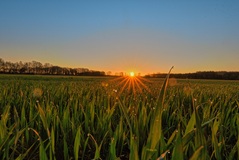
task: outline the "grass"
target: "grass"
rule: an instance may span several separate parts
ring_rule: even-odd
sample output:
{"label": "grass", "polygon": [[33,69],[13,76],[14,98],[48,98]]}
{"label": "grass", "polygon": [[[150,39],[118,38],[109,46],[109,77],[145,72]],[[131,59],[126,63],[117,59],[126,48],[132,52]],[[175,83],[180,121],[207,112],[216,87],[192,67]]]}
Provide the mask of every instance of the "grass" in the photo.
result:
{"label": "grass", "polygon": [[114,81],[110,78],[99,78],[52,76],[30,76],[0,75],[0,159],[90,159],[178,159],[237,159],[239,155],[239,91],[239,81],[188,80],[178,80],[164,79],[151,79],[146,84],[151,92],[143,89],[135,94],[129,87],[119,94],[120,87],[118,81]]}

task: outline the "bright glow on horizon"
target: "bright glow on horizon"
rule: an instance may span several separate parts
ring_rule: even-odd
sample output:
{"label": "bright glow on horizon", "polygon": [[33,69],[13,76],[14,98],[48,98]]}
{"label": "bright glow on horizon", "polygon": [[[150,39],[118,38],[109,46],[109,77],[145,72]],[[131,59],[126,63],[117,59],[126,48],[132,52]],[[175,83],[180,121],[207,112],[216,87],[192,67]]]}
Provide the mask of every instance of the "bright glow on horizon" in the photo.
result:
{"label": "bright glow on horizon", "polygon": [[135,73],[134,72],[130,72],[130,77],[134,77],[135,75]]}

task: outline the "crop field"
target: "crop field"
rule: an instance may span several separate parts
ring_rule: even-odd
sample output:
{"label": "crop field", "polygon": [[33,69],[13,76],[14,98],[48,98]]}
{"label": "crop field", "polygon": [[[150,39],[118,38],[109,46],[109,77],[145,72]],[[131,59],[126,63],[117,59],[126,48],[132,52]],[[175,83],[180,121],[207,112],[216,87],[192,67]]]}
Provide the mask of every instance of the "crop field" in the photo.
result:
{"label": "crop field", "polygon": [[134,77],[81,77],[21,75],[0,75],[0,159],[30,159],[52,160],[57,159],[97,159],[122,160],[126,159],[135,160],[139,159],[146,160],[182,160],[187,159],[208,160],[212,159],[222,160],[226,159],[233,160],[239,158],[239,81],[192,80],[179,80],[167,77],[163,79],[146,79]]}

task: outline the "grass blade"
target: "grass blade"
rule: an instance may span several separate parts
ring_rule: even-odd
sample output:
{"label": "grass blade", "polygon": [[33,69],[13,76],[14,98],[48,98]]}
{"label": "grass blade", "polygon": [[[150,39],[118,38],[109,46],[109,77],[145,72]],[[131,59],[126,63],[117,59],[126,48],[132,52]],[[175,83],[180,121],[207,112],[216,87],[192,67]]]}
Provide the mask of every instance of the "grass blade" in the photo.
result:
{"label": "grass blade", "polygon": [[[172,66],[164,82],[158,97],[157,102],[156,110],[152,116],[150,129],[146,146],[144,147],[142,155],[142,159],[147,159],[145,160],[152,159],[156,159],[158,156],[159,152],[158,150],[161,136],[162,138],[162,114],[164,101],[166,89],[168,84],[168,81],[170,73],[173,68]],[[156,151],[156,155],[155,153],[154,151]]]}
{"label": "grass blade", "polygon": [[80,145],[81,137],[81,127],[78,127],[78,129],[75,137],[74,146],[74,153],[75,159],[78,159]]}

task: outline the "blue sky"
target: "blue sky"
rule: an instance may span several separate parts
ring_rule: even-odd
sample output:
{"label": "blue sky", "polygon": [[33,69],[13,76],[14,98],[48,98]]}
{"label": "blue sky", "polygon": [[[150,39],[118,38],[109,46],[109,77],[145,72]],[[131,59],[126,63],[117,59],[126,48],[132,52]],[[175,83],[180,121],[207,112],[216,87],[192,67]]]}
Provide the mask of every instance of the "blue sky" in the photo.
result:
{"label": "blue sky", "polygon": [[48,62],[57,65],[68,67],[86,67],[92,69],[116,72],[121,71],[128,72],[132,70],[143,74],[159,72],[167,72],[173,66],[175,66],[174,72],[192,72],[206,70],[215,70],[238,71],[239,47],[239,1],[233,0],[228,1],[224,0],[178,1],[164,1],[160,0],[148,1],[98,1],[94,0],[88,1],[17,1],[2,1],[0,3],[0,57],[5,60],[14,62],[19,61],[25,62],[35,60],[44,63]]}

